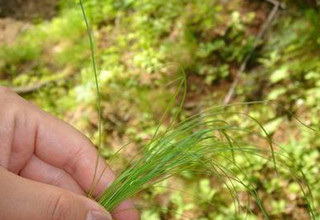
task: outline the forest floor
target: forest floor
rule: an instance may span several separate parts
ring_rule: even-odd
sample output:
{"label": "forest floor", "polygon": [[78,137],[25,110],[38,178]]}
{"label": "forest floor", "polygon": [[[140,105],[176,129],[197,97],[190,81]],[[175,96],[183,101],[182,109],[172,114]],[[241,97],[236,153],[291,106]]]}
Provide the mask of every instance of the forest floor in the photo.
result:
{"label": "forest floor", "polygon": [[[172,120],[179,121],[210,108],[223,105],[229,90],[237,78],[242,65],[247,64],[234,88],[230,104],[243,103],[229,108],[234,111],[250,114],[260,121],[278,146],[277,150],[284,149],[301,167],[312,189],[316,217],[320,217],[320,185],[319,181],[320,143],[319,134],[307,129],[307,125],[318,131],[320,127],[320,30],[320,12],[315,3],[308,4],[303,1],[282,1],[271,23],[267,20],[274,6],[270,1],[242,0],[225,1],[221,0],[172,0],[167,2],[150,0],[133,1],[125,0],[117,2],[88,0],[85,5],[93,30],[101,90],[103,126],[103,146],[102,155],[108,160],[121,146],[130,143],[115,160],[112,165],[116,172],[120,172],[151,138],[178,87],[182,68],[187,78],[187,94],[181,112],[174,118],[182,98],[179,94],[175,105],[170,108],[164,120],[164,128]],[[85,27],[78,7],[73,1],[63,0],[51,1],[22,0],[0,1],[0,85],[9,86],[40,107],[73,125],[84,133],[96,144],[98,139],[97,127],[98,121],[94,85],[90,64],[90,54]],[[158,220],[199,219],[262,219],[262,213],[247,192],[239,187],[238,193],[241,209],[245,214],[238,213],[226,188],[218,177],[186,173],[164,183],[161,187],[152,187],[139,194],[137,202],[143,209],[142,213],[143,219]],[[293,175],[287,173],[280,178],[268,162],[253,159],[253,165],[248,165],[243,157],[239,156],[238,162],[253,183],[272,219],[309,219],[308,204],[294,182]],[[247,141],[267,149],[268,143],[252,136],[238,137],[239,141]],[[220,118],[239,125],[247,123],[238,114]],[[192,194],[196,194],[206,201],[202,202],[179,191],[169,189],[182,188]],[[256,40],[265,24],[269,24],[261,38]],[[262,100],[267,102],[259,104],[244,104]],[[216,158],[223,165],[227,165],[220,158]],[[155,201],[151,206],[148,201]]]}

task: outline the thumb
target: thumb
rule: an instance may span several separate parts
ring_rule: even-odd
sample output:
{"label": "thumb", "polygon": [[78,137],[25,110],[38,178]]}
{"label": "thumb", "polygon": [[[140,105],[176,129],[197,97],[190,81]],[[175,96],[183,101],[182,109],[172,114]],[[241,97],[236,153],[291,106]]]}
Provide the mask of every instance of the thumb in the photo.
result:
{"label": "thumb", "polygon": [[112,220],[110,214],[105,211],[104,208],[95,202],[83,196],[78,195],[56,187],[40,183],[25,179],[10,172],[1,167],[0,168],[0,220],[19,220],[23,219],[28,220]]}

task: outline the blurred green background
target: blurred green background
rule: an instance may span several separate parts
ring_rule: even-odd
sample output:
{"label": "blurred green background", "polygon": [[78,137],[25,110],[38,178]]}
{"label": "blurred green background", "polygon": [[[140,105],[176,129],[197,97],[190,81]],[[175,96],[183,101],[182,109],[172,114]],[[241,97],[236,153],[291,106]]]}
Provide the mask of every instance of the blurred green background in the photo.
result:
{"label": "blurred green background", "polygon": [[[320,139],[318,133],[307,129],[296,121],[289,112],[306,124],[319,131],[320,125],[320,16],[319,1],[296,0],[280,1],[279,8],[274,7],[278,1],[252,0],[85,0],[85,5],[93,31],[102,97],[103,143],[102,155],[107,159],[122,146],[129,143],[112,165],[116,172],[121,171],[138,151],[151,137],[168,105],[178,88],[177,80],[183,70],[187,76],[188,86],[187,97],[177,121],[208,108],[225,104],[227,93],[235,84],[229,103],[240,103],[261,100],[272,100],[272,104],[248,106],[240,105],[239,110],[248,112],[261,121],[277,143],[287,150],[302,168],[309,182],[313,193],[316,210],[320,214]],[[95,86],[90,64],[90,53],[87,35],[79,5],[73,0],[14,0],[8,1],[0,0],[0,85],[11,87],[25,98],[47,111],[70,123],[88,136],[96,144],[98,139]],[[154,220],[193,219],[262,219],[261,213],[253,203],[248,214],[233,215],[236,211],[226,189],[213,177],[188,174],[164,182],[162,187],[155,187],[145,190],[137,196],[137,204],[142,210],[142,219]],[[256,160],[253,166],[246,166],[246,172],[255,184],[272,219],[309,219],[306,204],[297,186],[290,176],[280,178],[262,161]],[[239,191],[239,202],[247,203],[247,193]],[[169,111],[167,118],[172,117],[178,105]],[[245,64],[244,72],[240,71]]]}

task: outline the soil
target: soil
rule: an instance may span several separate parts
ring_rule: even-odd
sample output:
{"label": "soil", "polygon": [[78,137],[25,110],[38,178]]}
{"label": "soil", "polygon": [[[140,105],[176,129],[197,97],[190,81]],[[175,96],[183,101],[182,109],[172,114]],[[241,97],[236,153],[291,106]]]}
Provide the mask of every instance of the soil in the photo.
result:
{"label": "soil", "polygon": [[49,19],[51,18],[55,15],[57,6],[57,0],[0,0],[0,18],[11,18],[19,20],[26,20],[45,19]]}
{"label": "soil", "polygon": [[8,45],[12,44],[19,35],[32,26],[32,23],[36,22],[37,20],[50,19],[57,13],[57,5],[58,0],[0,0],[0,45],[3,44]]}

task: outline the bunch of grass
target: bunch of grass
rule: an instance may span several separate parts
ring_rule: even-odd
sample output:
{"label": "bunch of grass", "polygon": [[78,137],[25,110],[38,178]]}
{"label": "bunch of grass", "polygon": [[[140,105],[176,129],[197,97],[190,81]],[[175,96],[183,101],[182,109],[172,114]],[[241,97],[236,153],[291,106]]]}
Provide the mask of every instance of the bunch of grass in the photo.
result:
{"label": "bunch of grass", "polygon": [[[133,196],[139,192],[174,175],[180,174],[186,170],[200,172],[207,175],[216,176],[223,180],[224,184],[229,191],[235,203],[241,208],[235,185],[242,185],[255,201],[265,219],[270,219],[269,215],[256,189],[257,188],[247,176],[243,168],[238,166],[237,155],[239,155],[247,160],[250,165],[252,157],[257,157],[273,165],[275,172],[279,175],[284,172],[289,173],[293,180],[298,183],[312,219],[316,219],[315,214],[312,195],[310,187],[301,168],[296,166],[297,163],[282,149],[275,151],[273,142],[268,133],[260,123],[253,117],[246,113],[227,111],[228,106],[210,109],[201,113],[194,115],[181,122],[175,124],[171,123],[163,133],[159,133],[157,129],[153,137],[143,149],[142,153],[132,160],[130,166],[125,169],[105,191],[97,200],[103,206],[110,211],[112,210],[123,201]],[[91,32],[83,4],[81,0],[79,0],[88,33],[92,57],[92,63],[98,99],[97,104],[99,119],[99,147],[101,142],[101,110],[99,86],[94,54],[94,47]],[[246,137],[252,137],[253,135],[266,141],[268,148],[264,148],[245,141]],[[251,125],[240,126],[231,122],[224,120],[224,118],[230,118],[230,115],[235,115],[243,118],[243,124],[249,124],[246,122],[250,121]],[[181,109],[186,92],[185,78],[180,85],[179,90],[184,87],[183,99],[179,109]],[[90,196],[99,179],[95,173],[92,186],[88,196]],[[260,131],[254,130],[251,124],[254,124]],[[225,163],[220,163],[221,157]],[[262,104],[260,103],[246,103],[249,104]],[[173,99],[177,98],[178,92]],[[242,177],[238,177],[240,173]]]}
{"label": "bunch of grass", "polygon": [[[297,163],[282,150],[276,151],[273,149],[274,145],[262,125],[249,115],[243,113],[231,112],[226,111],[224,107],[220,107],[193,116],[168,128],[165,132],[156,136],[144,147],[144,151],[140,158],[134,160],[129,167],[125,169],[109,187],[105,191],[98,201],[102,205],[108,210],[112,210],[121,202],[128,198],[133,196],[142,190],[149,187],[174,175],[187,171],[195,172],[217,177],[222,180],[232,196],[235,203],[240,204],[235,185],[242,185],[251,196],[256,203],[265,219],[270,219],[268,212],[264,206],[262,200],[259,196],[254,183],[250,180],[243,167],[239,167],[237,159],[239,155],[250,163],[254,156],[271,164],[278,176],[284,173],[289,174],[299,185],[306,202],[311,217],[315,218],[312,202],[312,196],[310,187],[301,169],[295,165]],[[235,115],[239,117],[243,116],[243,122],[251,121],[261,132],[255,131],[251,125],[249,128],[240,127],[236,124],[228,123],[226,120],[216,119],[230,116],[230,114]],[[269,145],[268,149],[245,141],[237,141],[238,137],[242,140],[249,137],[255,136]],[[220,163],[222,158],[225,163]]]}

